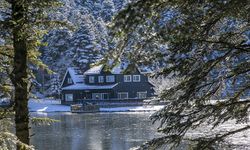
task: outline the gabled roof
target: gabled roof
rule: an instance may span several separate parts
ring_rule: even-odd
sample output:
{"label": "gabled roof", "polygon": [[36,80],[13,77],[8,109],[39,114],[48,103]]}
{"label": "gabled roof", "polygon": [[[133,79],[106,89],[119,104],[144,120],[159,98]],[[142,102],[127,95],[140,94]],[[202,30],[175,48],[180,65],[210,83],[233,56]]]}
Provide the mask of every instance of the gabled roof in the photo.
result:
{"label": "gabled roof", "polygon": [[99,89],[110,89],[114,88],[117,84],[118,86],[118,83],[110,85],[87,85],[83,83],[79,84],[76,84],[72,85],[62,88],[62,90],[84,90]]}
{"label": "gabled roof", "polygon": [[89,69],[85,72],[84,71],[84,75],[91,75],[96,74],[100,74],[102,70],[104,65],[97,65],[99,66],[95,66]]}
{"label": "gabled roof", "polygon": [[79,68],[75,67],[69,67],[66,72],[64,76],[62,84],[63,84],[63,83],[65,79],[67,74],[69,73],[74,84],[81,83],[85,82],[84,81],[84,77]]}
{"label": "gabled roof", "polygon": [[74,67],[70,67],[69,69],[68,67],[68,71],[74,83],[74,84],[79,83],[83,83],[84,81],[84,77],[82,73],[79,68]]}

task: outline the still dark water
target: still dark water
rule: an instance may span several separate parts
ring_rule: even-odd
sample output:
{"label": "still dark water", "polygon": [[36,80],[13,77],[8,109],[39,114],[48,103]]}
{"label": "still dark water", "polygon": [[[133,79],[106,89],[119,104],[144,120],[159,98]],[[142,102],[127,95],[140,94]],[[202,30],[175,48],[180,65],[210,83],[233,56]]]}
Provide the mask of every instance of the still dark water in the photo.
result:
{"label": "still dark water", "polygon": [[32,127],[32,132],[34,135],[31,140],[31,144],[35,146],[36,149],[41,150],[126,150],[136,146],[140,145],[146,141],[160,136],[160,134],[156,132],[156,125],[152,125],[151,121],[148,119],[150,114],[151,113],[84,113],[80,114],[64,113],[54,113],[42,114],[32,113],[31,116],[36,117],[47,117],[55,119],[60,120],[60,122],[54,123],[49,126],[36,126]]}

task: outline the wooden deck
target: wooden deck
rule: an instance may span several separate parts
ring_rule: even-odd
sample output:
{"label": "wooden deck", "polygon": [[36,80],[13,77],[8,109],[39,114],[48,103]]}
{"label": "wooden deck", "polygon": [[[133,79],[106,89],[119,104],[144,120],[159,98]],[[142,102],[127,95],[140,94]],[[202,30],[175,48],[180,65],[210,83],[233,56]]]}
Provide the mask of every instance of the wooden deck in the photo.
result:
{"label": "wooden deck", "polygon": [[82,105],[84,104],[73,104],[75,105],[71,105],[71,112],[74,113],[87,113],[94,112],[98,112],[100,111],[100,107],[98,105],[88,104]]}

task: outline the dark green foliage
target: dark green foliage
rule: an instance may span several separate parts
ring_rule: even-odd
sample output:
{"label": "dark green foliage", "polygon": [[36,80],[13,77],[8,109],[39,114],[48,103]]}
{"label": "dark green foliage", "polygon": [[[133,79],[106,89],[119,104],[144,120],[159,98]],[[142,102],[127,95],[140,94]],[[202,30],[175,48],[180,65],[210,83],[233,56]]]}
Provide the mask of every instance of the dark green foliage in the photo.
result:
{"label": "dark green foliage", "polygon": [[[157,65],[162,64],[155,74],[156,76],[160,75],[173,77],[181,79],[181,82],[168,89],[165,89],[159,96],[170,103],[164,109],[156,113],[152,116],[152,120],[160,122],[159,131],[165,133],[166,137],[152,141],[149,146],[157,147],[165,143],[172,143],[175,148],[183,139],[188,131],[201,126],[212,125],[214,128],[232,119],[237,124],[247,125],[249,120],[250,94],[250,27],[249,23],[250,19],[250,2],[247,0],[230,0],[220,1],[210,0],[196,1],[176,0],[172,1],[164,0],[139,0],[132,3],[124,10],[117,15],[112,26],[114,39],[119,41],[116,51],[116,57],[127,56],[132,53],[132,59],[146,64]],[[198,146],[196,149],[211,149],[214,143],[222,142],[227,136],[240,131],[248,130],[250,126],[246,126],[240,129],[226,133],[217,133],[218,135],[207,137],[200,137],[194,140]]]}
{"label": "dark green foliage", "polygon": [[[15,132],[16,136],[13,140],[13,143],[16,144],[16,149],[27,149],[29,144],[29,118],[28,103],[30,88],[31,88],[30,79],[32,75],[31,71],[29,67],[33,66],[41,67],[45,68],[46,67],[38,58],[40,54],[37,49],[41,44],[40,40],[44,34],[47,27],[55,26],[56,24],[60,24],[60,21],[56,20],[52,20],[48,17],[46,12],[50,10],[50,9],[59,5],[58,1],[48,0],[37,0],[33,1],[25,0],[15,0],[9,1],[1,1],[0,15],[1,19],[0,26],[1,27],[0,40],[4,40],[1,44],[0,51],[0,57],[8,57],[7,61],[5,66],[0,65],[0,68],[6,70],[4,72],[11,81],[14,88],[14,96],[15,128]],[[3,144],[6,143],[4,140]]]}

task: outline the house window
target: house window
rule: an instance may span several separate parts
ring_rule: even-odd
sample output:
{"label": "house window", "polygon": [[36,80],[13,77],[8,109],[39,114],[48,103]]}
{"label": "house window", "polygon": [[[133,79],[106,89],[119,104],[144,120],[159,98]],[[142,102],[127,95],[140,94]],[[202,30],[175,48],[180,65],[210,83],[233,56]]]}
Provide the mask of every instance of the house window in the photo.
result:
{"label": "house window", "polygon": [[65,94],[65,101],[73,101],[73,94]]}
{"label": "house window", "polygon": [[109,98],[108,93],[92,93],[92,99],[95,100],[104,100]]}
{"label": "house window", "polygon": [[72,84],[72,79],[70,78],[67,79],[68,84]]}
{"label": "house window", "polygon": [[147,97],[147,92],[137,92],[137,96],[139,99],[143,99]]}
{"label": "house window", "polygon": [[118,99],[128,99],[128,92],[119,92],[118,95]]}
{"label": "house window", "polygon": [[140,82],[140,75],[133,75],[133,82]]}
{"label": "house window", "polygon": [[95,77],[93,76],[89,76],[89,83],[94,83],[95,81]]}
{"label": "house window", "polygon": [[104,81],[104,76],[98,76],[98,81],[99,83],[103,83]]}
{"label": "house window", "polygon": [[108,75],[110,76],[106,76],[106,82],[115,82],[115,77],[112,75]]}
{"label": "house window", "polygon": [[132,78],[131,80],[131,75],[124,75],[124,82],[131,82]]}

